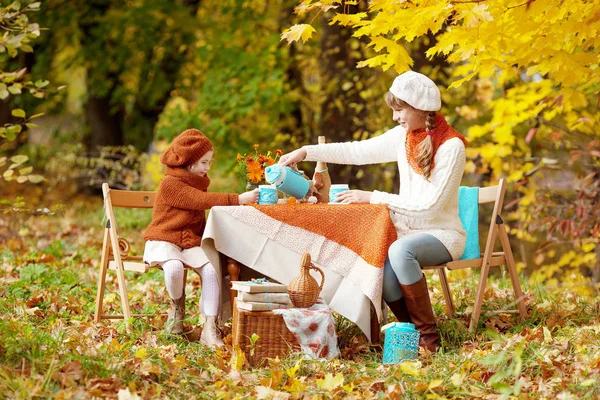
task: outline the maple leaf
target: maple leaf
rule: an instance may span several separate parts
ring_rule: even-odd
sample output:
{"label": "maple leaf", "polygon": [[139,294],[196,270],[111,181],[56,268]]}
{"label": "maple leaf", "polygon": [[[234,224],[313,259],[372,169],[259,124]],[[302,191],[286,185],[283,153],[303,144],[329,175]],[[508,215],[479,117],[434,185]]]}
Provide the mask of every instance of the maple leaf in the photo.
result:
{"label": "maple leaf", "polygon": [[286,40],[290,43],[302,39],[303,42],[305,42],[311,38],[312,34],[317,31],[309,24],[296,24],[282,32],[281,36],[281,40]]}
{"label": "maple leaf", "polygon": [[335,9],[339,7],[338,5],[324,4],[320,2],[316,2],[311,4],[310,2],[305,0],[300,5],[296,6],[295,10],[294,10],[296,14],[301,15],[305,14],[317,8],[320,8],[322,12],[326,12],[332,9]]}
{"label": "maple leaf", "polygon": [[343,26],[354,25],[358,24],[363,18],[367,17],[367,13],[346,14],[338,13],[331,20],[329,23],[331,25],[338,23]]}
{"label": "maple leaf", "polygon": [[343,385],[344,379],[343,375],[339,373],[334,376],[330,373],[325,376],[325,379],[317,379],[317,385],[319,388],[331,391]]}

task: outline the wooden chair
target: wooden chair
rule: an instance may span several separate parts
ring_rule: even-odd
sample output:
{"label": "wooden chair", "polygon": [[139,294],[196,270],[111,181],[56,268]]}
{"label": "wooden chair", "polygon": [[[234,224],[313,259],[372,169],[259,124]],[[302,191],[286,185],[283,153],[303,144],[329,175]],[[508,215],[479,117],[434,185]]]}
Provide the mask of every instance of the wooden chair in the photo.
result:
{"label": "wooden chair", "polygon": [[[146,191],[111,190],[108,184],[104,183],[102,187],[104,202],[105,213],[107,221],[104,231],[104,235],[97,289],[96,305],[94,321],[99,322],[103,319],[125,319],[126,329],[129,329],[130,317],[148,316],[144,314],[132,314],[129,305],[124,271],[133,271],[143,273],[148,271],[149,266],[143,262],[143,256],[129,256],[130,246],[127,240],[119,236],[118,228],[114,208],[143,208],[148,209],[154,206],[156,192]],[[116,271],[122,310],[123,314],[107,315],[103,313],[103,308],[106,274],[109,269]],[[184,268],[184,283],[187,277],[188,266]],[[237,276],[232,276],[232,280],[237,280]],[[234,295],[230,293],[231,298]]]}
{"label": "wooden chair", "polygon": [[[444,297],[449,315],[454,316],[455,310],[445,270],[456,270],[470,268],[481,268],[481,272],[469,328],[472,333],[476,331],[480,315],[486,283],[490,267],[506,265],[511,281],[518,310],[521,318],[525,318],[527,313],[516,267],[508,236],[506,227],[500,214],[502,209],[507,181],[501,179],[498,185],[479,189],[479,204],[485,204],[494,203],[492,216],[485,247],[479,259],[459,260],[436,266],[424,266],[423,270],[434,270],[438,271]],[[499,237],[503,252],[493,252],[497,236]]]}
{"label": "wooden chair", "polygon": [[[131,316],[143,316],[139,314],[132,315],[129,304],[124,271],[148,272],[148,266],[142,260],[142,256],[129,256],[130,246],[127,240],[119,236],[117,222],[115,217],[114,208],[150,208],[154,207],[155,192],[143,191],[112,190],[107,183],[103,183],[102,187],[106,220],[98,281],[97,288],[96,307],[94,321],[98,322],[103,319],[124,319],[128,330]],[[103,315],[103,308],[106,274],[109,269],[116,271],[123,315]],[[185,279],[187,271],[184,271]]]}

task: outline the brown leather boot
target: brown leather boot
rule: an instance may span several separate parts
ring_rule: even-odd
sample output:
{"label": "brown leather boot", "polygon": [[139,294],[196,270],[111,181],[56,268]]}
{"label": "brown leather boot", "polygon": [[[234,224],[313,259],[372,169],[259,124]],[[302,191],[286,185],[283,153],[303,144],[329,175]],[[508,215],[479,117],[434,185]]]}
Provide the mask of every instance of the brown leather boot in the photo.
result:
{"label": "brown leather boot", "polygon": [[416,328],[420,333],[420,338],[419,345],[433,352],[437,352],[440,346],[440,337],[436,328],[436,324],[427,287],[426,279],[424,275],[420,281],[410,285],[400,285],[409,315]]}
{"label": "brown leather boot", "polygon": [[166,323],[166,332],[172,334],[182,334],[184,331],[183,321],[185,317],[185,293],[177,300],[171,299],[171,306],[168,313],[168,319]]}
{"label": "brown leather boot", "polygon": [[412,322],[409,314],[407,308],[404,297],[399,298],[401,299],[391,302],[387,302],[387,304],[390,309],[399,322]]}

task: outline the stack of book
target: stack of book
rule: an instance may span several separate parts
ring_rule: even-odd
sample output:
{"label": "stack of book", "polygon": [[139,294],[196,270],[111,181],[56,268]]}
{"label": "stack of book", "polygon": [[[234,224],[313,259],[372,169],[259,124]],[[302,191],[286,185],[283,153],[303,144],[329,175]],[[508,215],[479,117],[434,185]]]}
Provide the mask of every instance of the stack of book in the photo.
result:
{"label": "stack of book", "polygon": [[250,311],[269,311],[277,309],[288,308],[293,307],[287,292],[287,285],[277,283],[262,281],[232,281],[232,289],[238,291],[236,302],[238,308]]}

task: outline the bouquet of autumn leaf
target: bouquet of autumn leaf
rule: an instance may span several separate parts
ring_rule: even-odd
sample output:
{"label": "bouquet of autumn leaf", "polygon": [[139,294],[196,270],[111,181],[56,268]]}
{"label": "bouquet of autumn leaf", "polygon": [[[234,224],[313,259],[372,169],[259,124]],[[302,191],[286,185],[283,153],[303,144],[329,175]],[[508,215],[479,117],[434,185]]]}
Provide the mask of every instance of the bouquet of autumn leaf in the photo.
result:
{"label": "bouquet of autumn leaf", "polygon": [[276,150],[274,154],[270,151],[265,154],[259,153],[259,144],[254,144],[254,154],[248,155],[237,154],[237,158],[239,173],[245,178],[248,185],[257,185],[265,183],[265,168],[276,163],[282,154],[281,150]]}

